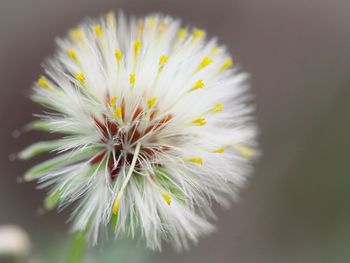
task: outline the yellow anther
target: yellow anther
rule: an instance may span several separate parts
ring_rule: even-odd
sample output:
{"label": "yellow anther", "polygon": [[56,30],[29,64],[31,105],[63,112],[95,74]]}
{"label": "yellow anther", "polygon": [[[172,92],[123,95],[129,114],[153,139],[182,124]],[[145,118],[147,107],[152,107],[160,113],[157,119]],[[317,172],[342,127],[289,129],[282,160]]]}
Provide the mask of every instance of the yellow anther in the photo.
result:
{"label": "yellow anther", "polygon": [[42,76],[38,79],[37,83],[40,87],[48,90],[50,89],[50,87],[45,77],[43,76]]}
{"label": "yellow anther", "polygon": [[115,201],[112,209],[113,214],[117,214],[119,210],[120,204],[121,195],[118,195],[118,196]]}
{"label": "yellow anther", "polygon": [[219,50],[220,51],[219,47],[215,45],[211,50],[210,53],[211,56],[213,56],[217,54],[218,54]]}
{"label": "yellow anther", "polygon": [[192,123],[198,126],[204,126],[206,123],[206,119],[202,117],[201,117],[199,118],[198,118],[192,121]]}
{"label": "yellow anther", "polygon": [[159,32],[162,33],[166,31],[168,29],[169,25],[168,23],[164,21],[160,21],[159,26]]}
{"label": "yellow anther", "polygon": [[202,158],[195,157],[187,159],[188,161],[194,163],[202,165],[203,163],[203,159]]}
{"label": "yellow anther", "polygon": [[222,147],[216,149],[212,152],[217,153],[224,153],[225,149]]}
{"label": "yellow anther", "polygon": [[221,65],[220,70],[221,71],[223,71],[233,66],[233,62],[231,58],[229,58]]}
{"label": "yellow anther", "polygon": [[149,25],[151,28],[155,28],[155,27],[157,23],[157,19],[154,17],[149,17],[147,21]]}
{"label": "yellow anther", "polygon": [[116,49],[114,55],[115,53],[115,56],[118,62],[120,62],[122,59],[122,54],[120,50],[118,49]]}
{"label": "yellow anther", "polygon": [[171,205],[172,201],[172,200],[169,194],[163,191],[161,192],[163,193],[161,193],[164,199],[169,206]]}
{"label": "yellow anther", "polygon": [[70,48],[67,52],[67,53],[74,61],[78,63],[79,59],[78,61],[78,57],[75,51],[71,49]]}
{"label": "yellow anther", "polygon": [[114,115],[114,117],[120,120],[122,120],[122,116],[123,118],[122,113],[122,108],[121,107],[117,107],[115,110]]}
{"label": "yellow anther", "polygon": [[115,106],[117,101],[117,100],[116,96],[113,96],[109,101],[109,105],[111,106]]}
{"label": "yellow anther", "polygon": [[102,37],[103,33],[101,25],[97,24],[97,25],[92,26],[93,31],[95,32],[96,36],[101,37]]}
{"label": "yellow anther", "polygon": [[77,73],[76,74],[76,79],[82,84],[84,84],[86,80],[85,75],[81,72]]}
{"label": "yellow anther", "polygon": [[179,40],[183,40],[187,35],[188,33],[186,28],[180,28],[178,31],[178,38]]}
{"label": "yellow anther", "polygon": [[136,40],[134,43],[133,47],[135,55],[138,55],[142,46],[142,42],[140,40]]}
{"label": "yellow anther", "polygon": [[235,147],[234,148],[244,157],[250,159],[254,156],[254,150],[247,146],[241,144],[237,144],[233,146]]}
{"label": "yellow anther", "polygon": [[111,12],[108,12],[106,16],[107,24],[112,27],[115,27],[116,25],[116,19],[115,15],[113,11],[109,11]]}
{"label": "yellow anther", "polygon": [[157,98],[155,97],[153,97],[147,100],[147,105],[149,109],[153,108],[153,107],[157,101]]}
{"label": "yellow anther", "polygon": [[215,113],[218,113],[223,111],[223,105],[220,103],[215,104],[209,111],[209,112]]}
{"label": "yellow anther", "polygon": [[168,56],[166,55],[161,55],[159,61],[159,65],[160,67],[164,66],[167,62],[168,60]]}
{"label": "yellow anther", "polygon": [[205,35],[205,32],[202,30],[197,28],[193,28],[193,37],[194,41],[196,39],[203,39]]}
{"label": "yellow anther", "polygon": [[204,80],[198,80],[193,86],[190,90],[191,91],[192,91],[203,88],[205,85],[203,81]]}
{"label": "yellow anther", "polygon": [[206,67],[212,63],[213,61],[212,59],[207,56],[205,56],[198,66],[196,70],[197,71],[198,71]]}
{"label": "yellow anther", "polygon": [[78,42],[82,40],[84,36],[84,34],[83,30],[82,30],[78,28],[74,29],[73,29],[69,31],[69,37],[70,37],[72,41]]}
{"label": "yellow anther", "polygon": [[134,74],[129,74],[129,81],[131,85],[134,85],[136,81],[136,75]]}

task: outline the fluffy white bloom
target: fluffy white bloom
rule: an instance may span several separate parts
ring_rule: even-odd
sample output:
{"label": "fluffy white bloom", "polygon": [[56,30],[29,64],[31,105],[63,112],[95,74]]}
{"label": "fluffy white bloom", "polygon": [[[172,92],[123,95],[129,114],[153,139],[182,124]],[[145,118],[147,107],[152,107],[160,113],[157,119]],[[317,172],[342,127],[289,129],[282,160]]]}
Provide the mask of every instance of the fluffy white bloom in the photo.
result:
{"label": "fluffy white bloom", "polygon": [[218,45],[215,39],[206,40],[206,33],[198,28],[180,27],[180,21],[167,16],[152,15],[142,19],[126,19],[121,13],[117,19],[112,12],[97,20],[89,20],[69,32],[68,37],[57,41],[59,50],[44,66],[46,77],[42,76],[35,84],[33,99],[47,107],[49,111],[40,116],[40,120],[31,124],[31,128],[65,135],[60,139],[34,144],[19,154],[22,159],[28,159],[41,152],[54,152],[57,156],[32,168],[24,177],[28,180],[38,179],[42,187],[51,187],[45,203],[47,208],[60,207],[75,203],[76,207],[72,215],[73,230],[84,230],[92,243],[96,243],[100,232],[109,225],[117,236],[123,234],[142,237],[151,249],[161,249],[161,241],[166,240],[179,249],[188,247],[188,240],[197,241],[198,237],[214,230],[207,218],[215,218],[211,208],[213,200],[225,205],[236,195],[237,190],[244,182],[251,167],[250,162],[254,154],[256,130],[251,117],[252,107],[248,105],[246,74],[238,72],[225,48]]}

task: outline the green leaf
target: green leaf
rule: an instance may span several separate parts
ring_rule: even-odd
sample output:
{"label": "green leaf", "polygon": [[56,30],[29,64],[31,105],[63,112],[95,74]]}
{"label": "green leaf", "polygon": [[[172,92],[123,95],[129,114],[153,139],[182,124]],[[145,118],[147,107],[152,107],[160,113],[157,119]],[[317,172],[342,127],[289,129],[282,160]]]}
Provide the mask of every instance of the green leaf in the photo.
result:
{"label": "green leaf", "polygon": [[84,151],[82,152],[79,151],[66,153],[67,154],[62,154],[56,157],[37,165],[33,167],[28,171],[26,172],[24,176],[25,180],[30,181],[36,179],[41,176],[45,173],[51,170],[74,163],[75,162],[80,161],[93,156],[95,154],[101,150],[101,148],[99,148],[95,147]]}
{"label": "green leaf", "polygon": [[85,232],[83,231],[77,231],[77,232],[73,234],[68,252],[67,261],[65,262],[70,263],[80,263],[84,261],[86,249],[86,241]]}
{"label": "green leaf", "polygon": [[42,153],[49,152],[58,148],[63,145],[64,145],[65,142],[61,140],[56,140],[54,141],[39,142],[34,144],[33,144],[21,151],[18,155],[19,158],[23,160],[27,160],[32,158]]}

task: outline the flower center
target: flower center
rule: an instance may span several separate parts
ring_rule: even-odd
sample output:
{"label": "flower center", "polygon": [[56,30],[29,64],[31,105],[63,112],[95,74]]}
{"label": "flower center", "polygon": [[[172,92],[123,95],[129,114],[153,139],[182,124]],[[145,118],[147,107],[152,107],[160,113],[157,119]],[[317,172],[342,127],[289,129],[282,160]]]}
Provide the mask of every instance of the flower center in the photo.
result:
{"label": "flower center", "polygon": [[172,118],[171,115],[160,116],[157,110],[153,110],[151,112],[140,107],[136,107],[128,121],[125,116],[125,108],[122,109],[121,121],[115,118],[110,118],[106,115],[103,115],[103,121],[101,121],[95,117],[92,117],[94,123],[100,132],[100,141],[106,146],[104,150],[94,156],[90,162],[92,165],[100,162],[106,158],[111,180],[116,178],[122,168],[130,165],[134,155],[136,145],[140,142],[141,146],[135,166],[135,171],[140,170],[142,160],[147,160],[148,163],[156,164],[160,164],[158,160],[157,155],[169,149],[167,146],[161,145],[157,139],[157,135],[166,125]]}

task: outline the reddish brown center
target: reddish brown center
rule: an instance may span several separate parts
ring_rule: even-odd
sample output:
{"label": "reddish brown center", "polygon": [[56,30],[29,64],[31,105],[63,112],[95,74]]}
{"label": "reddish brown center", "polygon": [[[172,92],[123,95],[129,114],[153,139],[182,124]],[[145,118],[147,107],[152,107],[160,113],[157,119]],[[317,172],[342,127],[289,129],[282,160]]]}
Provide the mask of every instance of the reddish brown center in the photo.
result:
{"label": "reddish brown center", "polygon": [[[127,131],[121,128],[117,120],[108,118],[105,114],[103,117],[103,121],[101,121],[97,118],[93,116],[92,118],[93,122],[98,128],[101,133],[101,142],[107,145],[105,149],[93,157],[94,158],[90,161],[91,165],[101,162],[104,158],[108,158],[108,168],[110,173],[110,177],[113,181],[118,175],[121,168],[131,164],[133,157],[134,148],[138,142],[142,142],[143,138],[147,138],[148,142],[156,143],[156,134],[172,119],[172,115],[166,115],[162,118],[158,118],[159,115],[157,110],[153,110],[147,117],[143,108],[137,107],[133,112],[130,122],[131,123],[130,127]],[[168,150],[167,146],[161,146],[154,149],[150,147],[146,147],[141,144],[140,156],[152,162],[156,153]],[[139,120],[146,117],[149,119],[149,125],[145,128],[140,128],[137,120]],[[125,107],[123,102],[122,113],[122,119],[125,123]],[[142,164],[139,158],[136,163],[136,169]],[[126,141],[129,149],[124,149],[125,143]]]}

